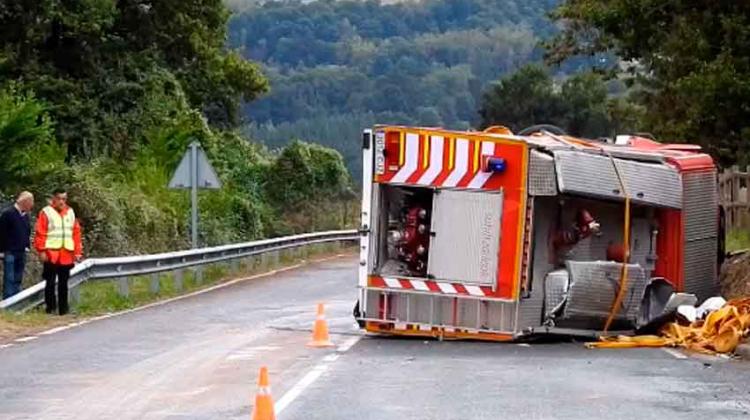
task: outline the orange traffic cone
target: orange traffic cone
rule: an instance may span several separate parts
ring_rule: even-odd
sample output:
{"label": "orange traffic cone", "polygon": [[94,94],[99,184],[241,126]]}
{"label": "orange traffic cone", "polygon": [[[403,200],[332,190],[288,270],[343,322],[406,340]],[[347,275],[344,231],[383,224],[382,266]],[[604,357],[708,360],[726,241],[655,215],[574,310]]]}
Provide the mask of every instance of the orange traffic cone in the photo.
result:
{"label": "orange traffic cone", "polygon": [[252,413],[251,420],[275,420],[274,405],[273,399],[271,395],[267,367],[263,366],[260,369],[258,384],[258,389],[255,398],[255,402]]}
{"label": "orange traffic cone", "polygon": [[330,347],[334,345],[330,340],[329,336],[327,323],[324,314],[324,306],[322,303],[317,305],[317,314],[313,329],[313,334],[312,341],[306,344],[311,347]]}

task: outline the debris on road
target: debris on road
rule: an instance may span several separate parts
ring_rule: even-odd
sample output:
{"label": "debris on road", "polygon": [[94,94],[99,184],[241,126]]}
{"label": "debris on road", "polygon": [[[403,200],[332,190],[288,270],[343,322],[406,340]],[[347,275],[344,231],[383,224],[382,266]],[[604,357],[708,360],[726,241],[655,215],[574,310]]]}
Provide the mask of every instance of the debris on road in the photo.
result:
{"label": "debris on road", "polygon": [[600,342],[586,343],[587,348],[624,348],[647,347],[682,347],[693,351],[712,354],[717,353],[733,353],[742,340],[750,335],[750,296],[745,298],[730,300],[717,309],[713,309],[721,300],[715,299],[704,303],[695,313],[701,314],[704,310],[707,314],[704,320],[700,318],[686,325],[681,325],[679,321],[670,323],[660,330],[660,335],[620,336],[602,338]]}

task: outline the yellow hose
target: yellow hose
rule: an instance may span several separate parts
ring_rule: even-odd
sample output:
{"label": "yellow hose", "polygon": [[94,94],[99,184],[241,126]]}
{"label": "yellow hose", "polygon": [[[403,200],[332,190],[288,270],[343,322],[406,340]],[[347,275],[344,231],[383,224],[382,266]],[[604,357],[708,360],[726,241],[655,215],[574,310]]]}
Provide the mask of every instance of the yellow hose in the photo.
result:
{"label": "yellow hose", "polygon": [[626,185],[620,173],[618,166],[611,153],[607,152],[609,158],[612,163],[614,170],[625,198],[624,241],[623,245],[624,249],[624,259],[621,270],[619,288],[603,330],[603,334],[606,335],[615,317],[619,311],[625,293],[627,289],[628,277],[628,266],[630,254],[630,200]]}

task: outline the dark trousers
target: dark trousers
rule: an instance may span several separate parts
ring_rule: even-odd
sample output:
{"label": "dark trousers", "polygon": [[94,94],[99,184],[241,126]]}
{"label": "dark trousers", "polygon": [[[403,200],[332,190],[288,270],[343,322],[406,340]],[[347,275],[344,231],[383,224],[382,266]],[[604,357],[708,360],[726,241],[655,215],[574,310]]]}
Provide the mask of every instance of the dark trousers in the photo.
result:
{"label": "dark trousers", "polygon": [[22,279],[24,271],[26,255],[24,251],[16,252],[10,251],[5,253],[3,261],[3,291],[2,296],[4,300],[20,292],[21,288]]}
{"label": "dark trousers", "polygon": [[[67,314],[69,310],[68,301],[68,283],[70,272],[72,265],[67,266],[54,264],[48,262],[44,264],[42,276],[45,281],[45,304],[47,313],[52,313],[59,309],[59,315]],[[55,279],[57,279],[57,288],[55,286]],[[55,294],[56,288],[57,290],[57,299]]]}

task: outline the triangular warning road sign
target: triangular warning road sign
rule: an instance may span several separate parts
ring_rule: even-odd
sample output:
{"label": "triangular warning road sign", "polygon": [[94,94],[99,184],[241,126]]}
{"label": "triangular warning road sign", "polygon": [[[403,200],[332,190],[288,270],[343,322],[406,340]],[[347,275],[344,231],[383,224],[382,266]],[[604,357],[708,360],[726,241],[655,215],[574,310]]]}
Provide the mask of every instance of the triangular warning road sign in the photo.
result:
{"label": "triangular warning road sign", "polygon": [[197,165],[195,166],[197,171],[197,184],[198,188],[211,189],[217,189],[221,188],[221,183],[209,161],[205,153],[198,143],[194,141],[183,156],[168,185],[169,189],[188,189],[192,187],[191,170],[193,166],[192,161],[192,148],[196,148]]}

